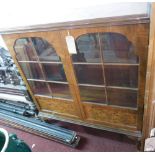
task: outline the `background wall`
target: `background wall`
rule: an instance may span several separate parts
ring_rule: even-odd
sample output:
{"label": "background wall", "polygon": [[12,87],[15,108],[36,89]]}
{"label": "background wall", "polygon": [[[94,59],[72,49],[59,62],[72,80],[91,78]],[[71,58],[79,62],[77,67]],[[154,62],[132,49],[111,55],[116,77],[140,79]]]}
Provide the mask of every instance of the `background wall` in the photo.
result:
{"label": "background wall", "polygon": [[148,12],[148,4],[145,2],[128,2],[122,3],[106,2],[103,0],[7,0],[3,1],[0,1],[0,29],[21,26],[33,25],[38,24],[42,24],[58,22],[70,21],[86,19],[99,18],[103,17],[118,16],[136,14],[144,14]]}

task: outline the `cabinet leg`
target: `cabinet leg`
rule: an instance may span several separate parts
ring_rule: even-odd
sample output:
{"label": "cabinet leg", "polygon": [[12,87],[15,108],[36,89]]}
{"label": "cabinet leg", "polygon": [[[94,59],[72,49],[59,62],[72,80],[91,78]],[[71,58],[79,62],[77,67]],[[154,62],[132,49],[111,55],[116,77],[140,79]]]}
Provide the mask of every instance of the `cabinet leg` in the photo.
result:
{"label": "cabinet leg", "polygon": [[144,140],[143,142],[142,138],[140,138],[132,136],[127,136],[128,138],[134,141],[136,145],[137,151],[143,152],[144,144]]}

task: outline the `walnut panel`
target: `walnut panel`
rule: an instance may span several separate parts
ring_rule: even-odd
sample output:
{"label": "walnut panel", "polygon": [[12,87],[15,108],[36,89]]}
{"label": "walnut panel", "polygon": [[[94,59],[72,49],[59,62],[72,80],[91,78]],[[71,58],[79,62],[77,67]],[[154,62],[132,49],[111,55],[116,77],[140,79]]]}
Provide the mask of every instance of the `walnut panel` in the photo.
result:
{"label": "walnut panel", "polygon": [[136,128],[137,122],[137,111],[128,109],[118,108],[107,106],[102,106],[90,104],[83,104],[84,109],[86,114],[87,119],[90,120],[94,120],[94,122],[103,123],[116,124],[121,126],[122,125],[131,126],[135,126]]}
{"label": "walnut panel", "polygon": [[64,100],[55,99],[43,97],[37,96],[35,96],[36,99],[41,109],[41,110],[45,110],[50,111],[54,113],[68,115],[75,115],[75,116],[77,115],[76,112],[75,108],[72,101]]}

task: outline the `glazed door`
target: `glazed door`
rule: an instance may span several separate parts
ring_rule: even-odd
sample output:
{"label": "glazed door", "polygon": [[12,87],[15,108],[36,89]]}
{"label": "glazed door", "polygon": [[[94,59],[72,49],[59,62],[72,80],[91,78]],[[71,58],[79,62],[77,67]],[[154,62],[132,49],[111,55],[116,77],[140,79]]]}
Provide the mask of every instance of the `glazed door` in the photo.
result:
{"label": "glazed door", "polygon": [[72,81],[70,75],[68,71],[68,66],[66,58],[66,54],[61,47],[61,40],[59,32],[38,32],[34,33],[18,34],[19,35],[13,34],[9,40],[9,44],[12,43],[7,47],[14,47],[14,49],[10,49],[16,63],[19,68],[25,82],[32,96],[39,108],[40,112],[44,112],[49,113],[53,115],[60,115],[64,117],[77,118],[82,118],[81,110],[80,110],[76,96],[73,89]]}
{"label": "glazed door", "polygon": [[79,90],[76,92],[79,97],[80,103],[82,105],[85,116],[85,121],[108,127],[118,128],[132,130],[132,131],[141,130],[142,117],[143,113],[144,93],[145,78],[146,66],[147,55],[148,33],[147,24],[139,24],[135,25],[115,26],[110,27],[98,28],[76,29],[67,31],[63,31],[62,35],[65,37],[68,33],[75,38],[77,54],[70,54],[72,65],[74,72],[74,76],[76,80],[74,87]]}

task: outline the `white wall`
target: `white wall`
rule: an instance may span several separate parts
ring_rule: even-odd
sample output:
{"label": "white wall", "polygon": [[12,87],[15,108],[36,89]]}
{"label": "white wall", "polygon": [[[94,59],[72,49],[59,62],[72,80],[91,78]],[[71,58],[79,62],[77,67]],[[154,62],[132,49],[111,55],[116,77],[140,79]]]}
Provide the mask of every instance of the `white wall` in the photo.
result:
{"label": "white wall", "polygon": [[0,47],[2,47],[6,49],[7,50],[8,49],[6,45],[1,36],[0,34]]}
{"label": "white wall", "polygon": [[4,1],[0,1],[0,29],[5,28],[10,28],[14,27],[31,25],[42,24],[58,22],[70,21],[86,19],[98,18],[116,16],[139,14],[147,13],[148,10],[147,3],[143,2],[138,3],[138,2],[113,3],[112,2],[108,3],[107,2],[105,3],[106,0],[2,0]]}

